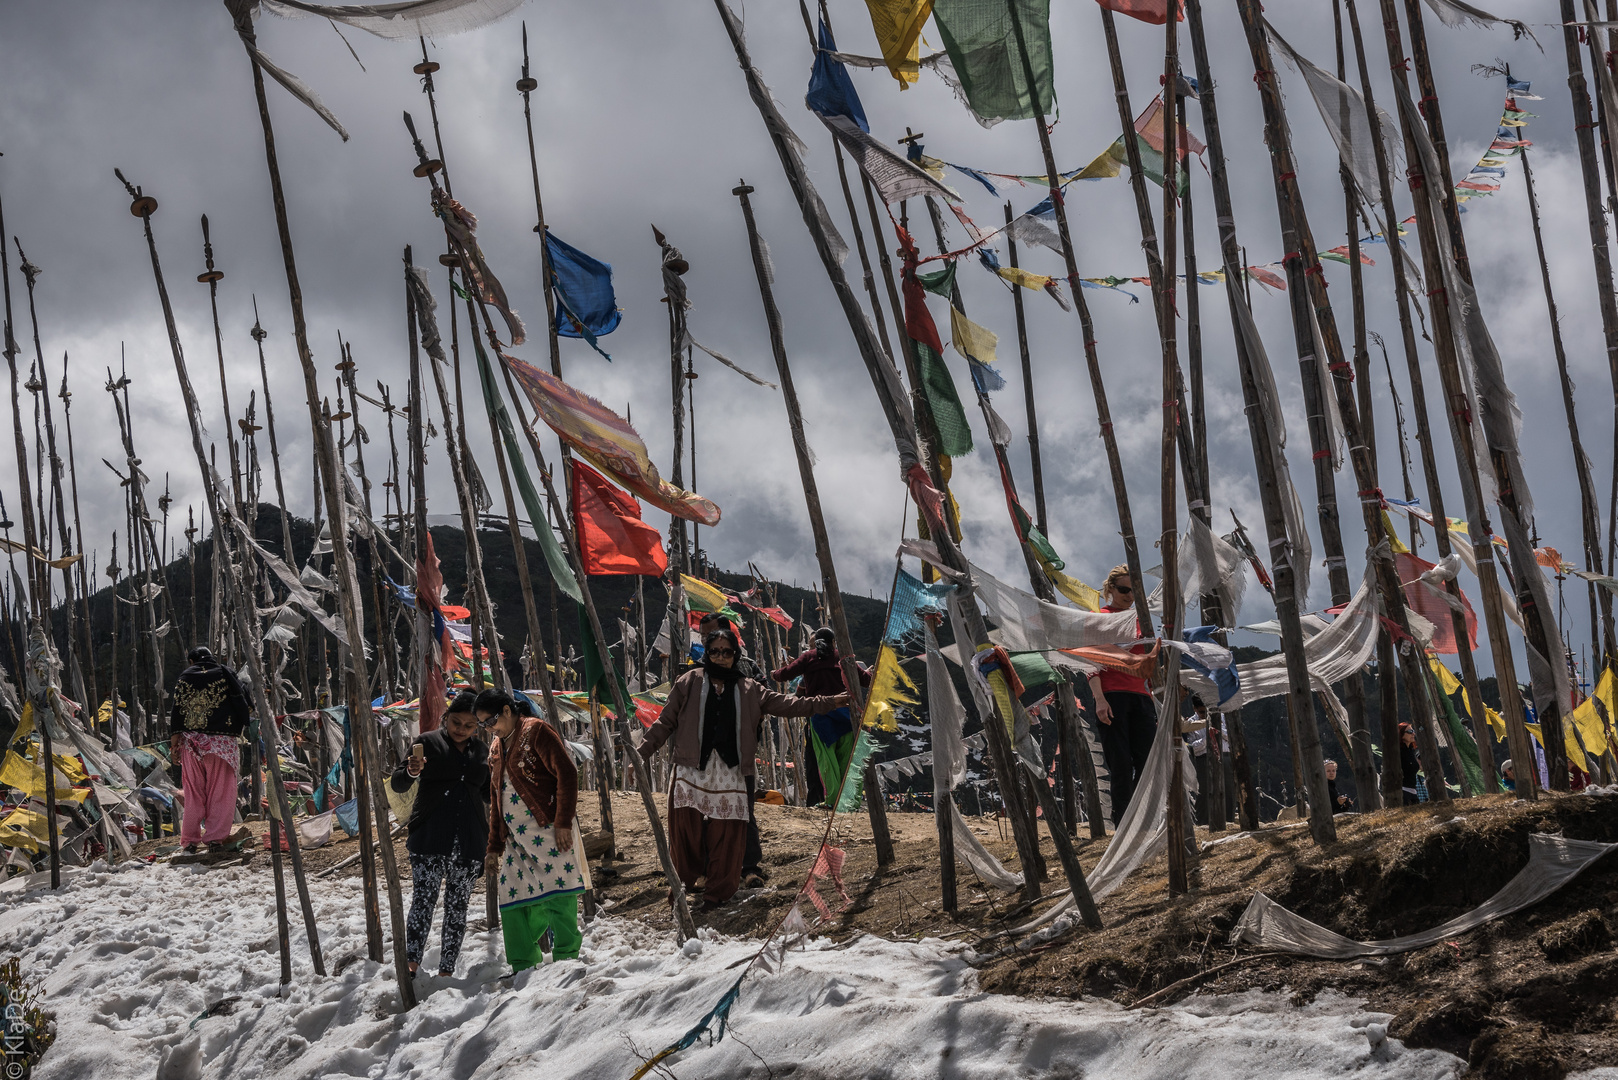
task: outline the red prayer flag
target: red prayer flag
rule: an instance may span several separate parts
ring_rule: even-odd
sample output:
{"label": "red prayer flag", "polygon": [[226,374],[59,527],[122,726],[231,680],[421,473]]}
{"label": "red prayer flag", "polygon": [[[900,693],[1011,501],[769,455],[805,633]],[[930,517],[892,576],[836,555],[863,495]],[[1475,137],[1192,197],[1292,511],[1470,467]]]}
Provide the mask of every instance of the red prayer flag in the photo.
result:
{"label": "red prayer flag", "polygon": [[[1163,25],[1167,20],[1169,0],[1096,0],[1101,7],[1153,25]],[[1176,17],[1178,21],[1184,21],[1183,0],[1176,0]]]}
{"label": "red prayer flag", "polygon": [[610,483],[599,473],[576,459],[572,467],[572,511],[587,574],[638,574],[660,576],[668,570],[667,558],[662,547],[660,533],[642,521],[639,505],[635,498]]}
{"label": "red prayer flag", "polygon": [[[1395,564],[1401,581],[1405,583],[1404,590],[1408,606],[1435,626],[1432,644],[1433,651],[1442,654],[1457,654],[1458,650],[1450,608],[1444,599],[1424,582],[1417,580],[1424,571],[1432,569],[1435,565],[1407,552],[1394,553]],[[1463,594],[1461,600],[1469,640],[1472,650],[1477,648],[1477,619],[1472,607]]]}

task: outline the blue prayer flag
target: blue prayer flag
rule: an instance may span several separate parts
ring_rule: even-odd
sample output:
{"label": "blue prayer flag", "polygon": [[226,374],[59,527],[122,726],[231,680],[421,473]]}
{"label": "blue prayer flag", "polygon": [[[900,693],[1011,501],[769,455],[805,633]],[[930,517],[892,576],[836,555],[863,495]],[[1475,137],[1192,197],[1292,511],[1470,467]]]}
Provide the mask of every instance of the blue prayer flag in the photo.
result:
{"label": "blue prayer flag", "polygon": [[816,53],[805,101],[808,108],[822,117],[842,116],[851,120],[864,132],[869,133],[869,125],[857,93],[844,65],[830,56],[835,50],[835,45],[827,24],[821,20],[818,31],[819,48]]}
{"label": "blue prayer flag", "polygon": [[600,351],[595,339],[616,329],[621,319],[613,290],[611,266],[578,250],[547,231],[546,238],[547,250],[557,302],[556,327],[559,336],[584,339]]}

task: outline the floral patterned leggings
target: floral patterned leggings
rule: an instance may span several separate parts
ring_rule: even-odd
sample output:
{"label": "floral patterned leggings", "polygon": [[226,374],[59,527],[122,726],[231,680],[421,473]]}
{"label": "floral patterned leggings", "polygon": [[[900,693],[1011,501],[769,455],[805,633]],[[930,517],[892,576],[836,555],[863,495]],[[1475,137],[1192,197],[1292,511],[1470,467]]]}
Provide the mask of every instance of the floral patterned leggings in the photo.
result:
{"label": "floral patterned leggings", "polygon": [[441,886],[444,890],[444,914],[441,933],[440,975],[453,975],[466,928],[468,902],[476,880],[483,870],[481,860],[462,856],[458,839],[448,855],[411,854],[412,896],[407,922],[407,957],[410,963],[419,964],[424,954]]}

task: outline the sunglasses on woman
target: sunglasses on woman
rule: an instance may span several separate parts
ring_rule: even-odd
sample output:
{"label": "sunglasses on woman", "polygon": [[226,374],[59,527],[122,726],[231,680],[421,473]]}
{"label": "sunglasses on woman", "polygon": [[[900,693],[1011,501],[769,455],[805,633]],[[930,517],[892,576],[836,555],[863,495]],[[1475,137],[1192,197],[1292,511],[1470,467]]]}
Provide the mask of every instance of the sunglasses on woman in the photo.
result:
{"label": "sunglasses on woman", "polygon": [[732,657],[736,656],[735,650],[727,648],[716,648],[708,650],[706,654],[713,657]]}

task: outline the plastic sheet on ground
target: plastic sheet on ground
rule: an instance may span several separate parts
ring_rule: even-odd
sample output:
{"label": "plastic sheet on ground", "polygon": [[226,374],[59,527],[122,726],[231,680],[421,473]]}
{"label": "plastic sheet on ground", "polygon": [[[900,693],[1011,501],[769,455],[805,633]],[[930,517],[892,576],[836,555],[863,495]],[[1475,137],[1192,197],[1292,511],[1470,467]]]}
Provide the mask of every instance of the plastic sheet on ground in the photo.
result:
{"label": "plastic sheet on ground", "polygon": [[1497,893],[1478,907],[1429,931],[1379,941],[1361,942],[1342,936],[1297,915],[1260,892],[1256,892],[1231,934],[1230,943],[1251,945],[1329,959],[1393,955],[1433,945],[1543,900],[1575,879],[1588,866],[1618,845],[1575,840],[1538,833],[1529,835],[1530,861]]}

